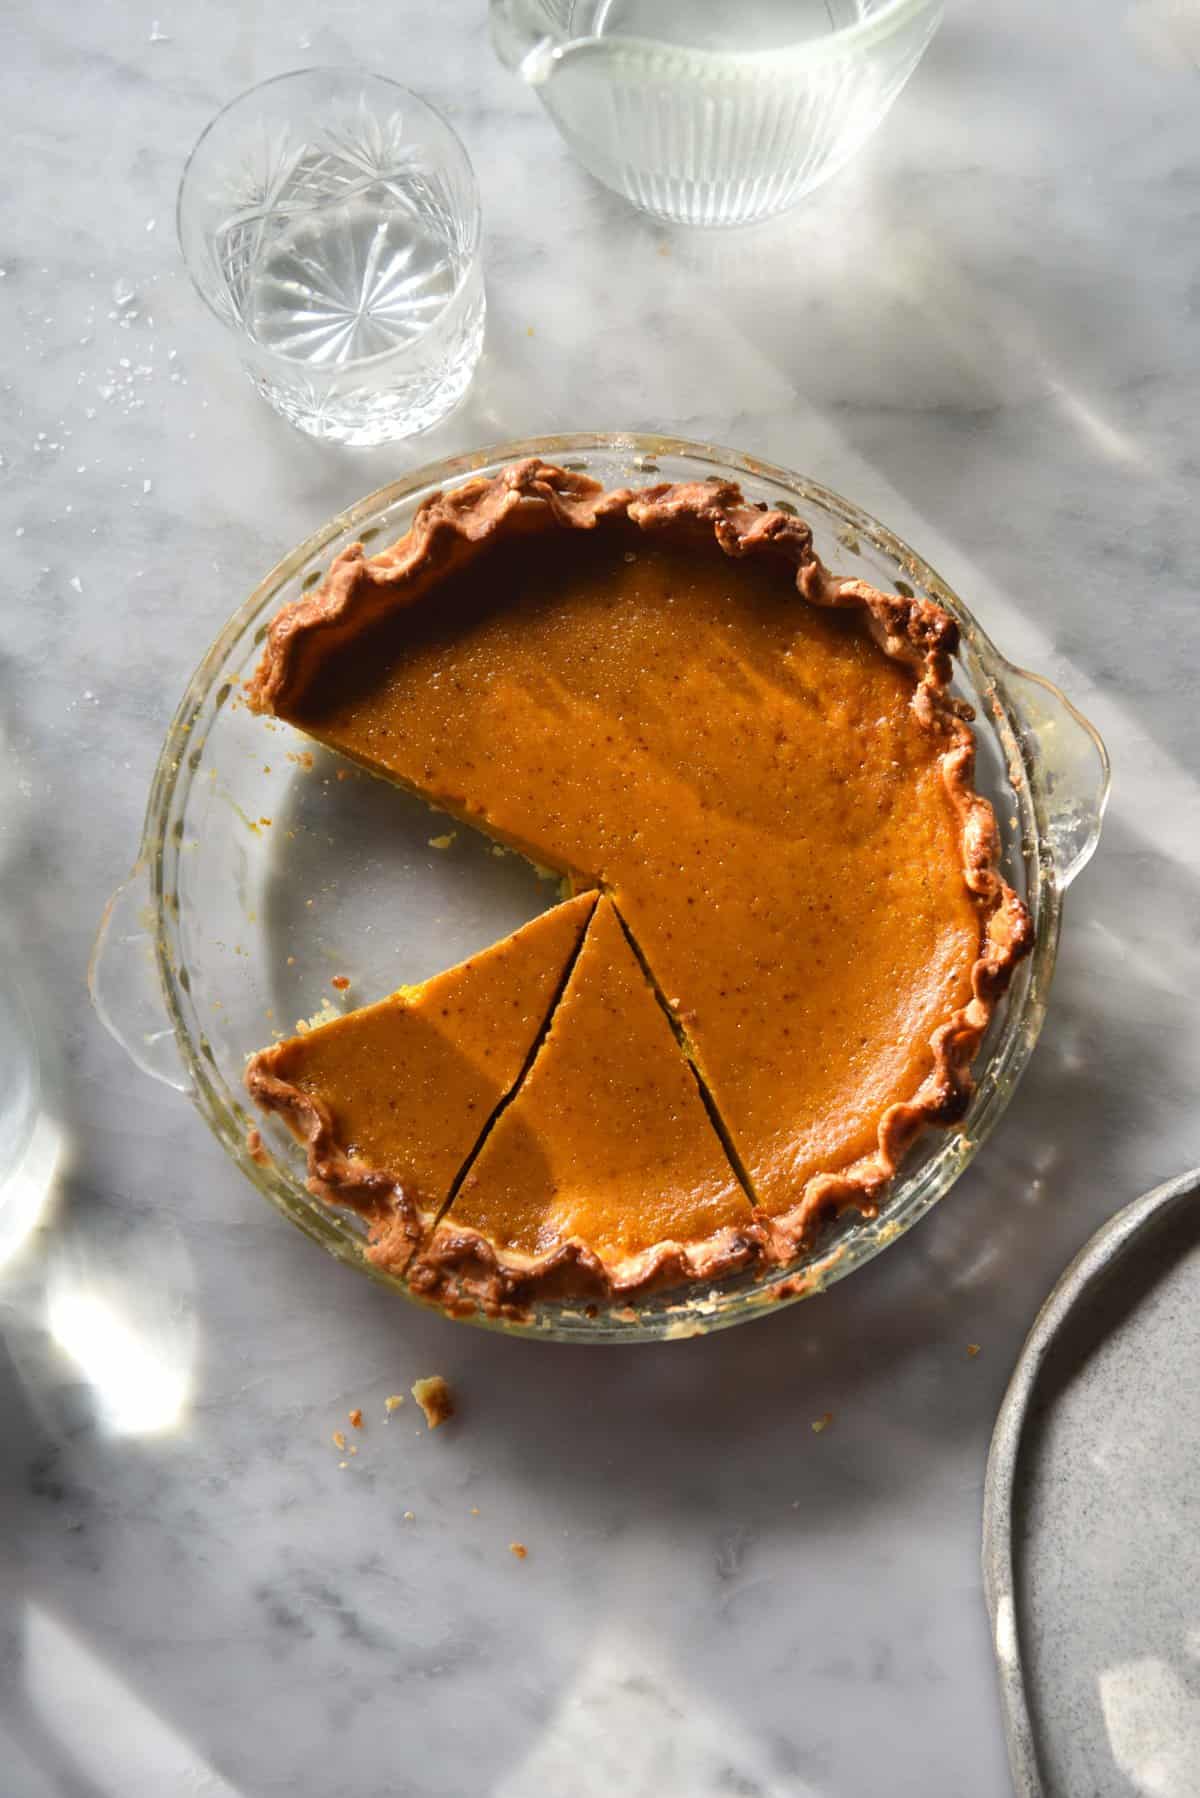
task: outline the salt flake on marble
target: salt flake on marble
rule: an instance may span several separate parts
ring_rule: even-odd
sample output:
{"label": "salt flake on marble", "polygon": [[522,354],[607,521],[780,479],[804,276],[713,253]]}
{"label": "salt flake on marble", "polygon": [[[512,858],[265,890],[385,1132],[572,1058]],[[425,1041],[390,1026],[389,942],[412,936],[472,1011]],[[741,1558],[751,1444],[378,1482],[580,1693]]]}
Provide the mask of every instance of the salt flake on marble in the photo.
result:
{"label": "salt flake on marble", "polygon": [[147,233],[153,232],[156,228],[157,221],[154,217],[146,221],[145,229]]}
{"label": "salt flake on marble", "polygon": [[147,42],[152,43],[168,43],[172,41],[170,35],[162,31],[158,20],[153,20]]}
{"label": "salt flake on marble", "polygon": [[144,479],[142,485],[143,494],[149,494],[152,490],[153,482],[149,479]]}
{"label": "salt flake on marble", "polygon": [[76,592],[81,594],[83,590],[81,579],[77,576],[72,576],[69,580],[69,584]]}

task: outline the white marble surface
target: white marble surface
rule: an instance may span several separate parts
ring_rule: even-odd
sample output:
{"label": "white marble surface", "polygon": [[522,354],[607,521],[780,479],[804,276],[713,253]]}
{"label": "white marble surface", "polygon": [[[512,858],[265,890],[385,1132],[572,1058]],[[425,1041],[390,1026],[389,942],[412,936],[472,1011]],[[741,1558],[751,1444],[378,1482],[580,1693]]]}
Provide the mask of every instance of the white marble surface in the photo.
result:
{"label": "white marble surface", "polygon": [[[63,1148],[42,1224],[0,1272],[0,1786],[9,1798],[412,1794],[414,1798],[738,1794],[1001,1798],[1007,1778],[978,1566],[980,1493],[990,1424],[1022,1334],[1067,1257],[1120,1202],[1200,1159],[1196,567],[1200,565],[1196,236],[1200,220],[1196,9],[1184,0],[956,7],[884,132],[845,176],[789,219],[738,237],[683,238],[643,221],[572,166],[534,101],[492,62],[480,5],[106,4],[19,2],[0,18],[7,180],[0,188],[0,474],[3,919],[35,1002],[55,1079]],[[326,1260],[255,1197],[186,1102],[136,1073],[88,1010],[83,973],[100,906],[134,857],[147,781],[180,688],[221,620],[282,549],[383,477],[444,451],[532,431],[589,426],[664,428],[733,444],[809,471],[886,519],[944,570],[1007,650],[1060,679],[1108,735],[1117,776],[1105,845],[1071,895],[1051,1018],[1022,1090],[977,1168],[914,1235],[829,1296],[728,1335],[636,1353],[508,1343],[411,1310]],[[293,65],[358,57],[412,84],[452,112],[479,169],[488,225],[489,338],[473,397],[433,438],[389,452],[335,453],[299,439],[261,406],[179,268],[171,219],[180,161],[209,114],[241,87]],[[461,1389],[462,1419],[428,1437],[408,1407],[384,1423],[382,1398],[436,1368]],[[329,1437],[358,1403],[369,1424],[346,1471]],[[1197,1680],[1196,1635],[1160,1650],[1181,1680]],[[1151,1743],[1129,1790],[1184,1798],[1157,1780]]]}

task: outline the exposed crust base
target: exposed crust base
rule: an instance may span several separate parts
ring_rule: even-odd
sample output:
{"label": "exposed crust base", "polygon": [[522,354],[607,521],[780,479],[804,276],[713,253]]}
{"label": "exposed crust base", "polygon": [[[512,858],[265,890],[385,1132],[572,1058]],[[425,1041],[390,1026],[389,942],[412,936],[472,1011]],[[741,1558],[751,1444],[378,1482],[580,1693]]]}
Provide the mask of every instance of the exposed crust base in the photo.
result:
{"label": "exposed crust base", "polygon": [[333,1202],[352,1205],[374,1220],[370,1258],[408,1276],[411,1287],[455,1310],[481,1306],[492,1314],[526,1315],[533,1298],[588,1295],[627,1298],[667,1286],[716,1279],[760,1257],[784,1265],[802,1250],[822,1218],[852,1205],[869,1216],[920,1130],[961,1120],[974,1088],[970,1068],[999,999],[1034,938],[1028,909],[999,874],[999,839],[992,807],[973,788],[975,748],[968,709],[949,695],[958,625],[942,608],[923,598],[888,595],[861,581],[838,579],[819,561],[808,525],[790,514],[748,503],[735,483],[716,481],[605,491],[588,477],[530,459],[425,501],[402,541],[369,561],[356,544],[337,557],[323,586],[277,615],[247,695],[253,709],[287,717],[325,657],[394,609],[415,603],[498,534],[590,528],[621,513],[643,531],[692,535],[700,543],[714,540],[725,555],[769,557],[791,571],[798,593],[811,605],[860,610],[880,649],[915,672],[914,711],[923,725],[944,742],[941,770],[962,831],[964,879],[982,904],[984,948],[972,971],[972,997],[932,1037],[933,1068],[915,1097],[884,1112],[874,1153],[849,1167],[810,1179],[792,1208],[773,1217],[757,1212],[752,1230],[723,1232],[699,1246],[664,1243],[614,1268],[581,1242],[565,1242],[545,1257],[520,1262],[471,1231],[440,1223],[413,1259],[429,1221],[391,1179],[349,1164],[337,1149],[320,1108],[251,1063],[246,1080],[258,1102],[285,1112],[308,1149],[310,1186]]}

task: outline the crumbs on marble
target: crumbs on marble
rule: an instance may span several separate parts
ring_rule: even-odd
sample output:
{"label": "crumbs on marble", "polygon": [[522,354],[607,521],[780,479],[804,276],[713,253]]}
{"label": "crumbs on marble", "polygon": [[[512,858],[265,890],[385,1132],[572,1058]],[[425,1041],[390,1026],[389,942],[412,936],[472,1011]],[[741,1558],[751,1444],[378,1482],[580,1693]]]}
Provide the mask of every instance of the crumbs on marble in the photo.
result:
{"label": "crumbs on marble", "polygon": [[812,1421],[811,1426],[812,1431],[817,1434],[821,1433],[829,1427],[833,1421],[833,1412],[827,1411],[818,1419]]}
{"label": "crumbs on marble", "polygon": [[405,1521],[415,1521],[415,1513],[410,1510],[403,1514]]}
{"label": "crumbs on marble", "polygon": [[967,1355],[971,1358],[977,1357],[981,1351],[981,1345],[977,1343],[969,1343],[966,1349]]}
{"label": "crumbs on marble", "polygon": [[450,832],[445,834],[428,839],[428,846],[439,851],[446,851],[451,847],[456,838],[456,832]]}
{"label": "crumbs on marble", "polygon": [[332,1434],[332,1440],[336,1448],[340,1451],[345,1452],[347,1444],[345,1434],[340,1430],[335,1430]]}
{"label": "crumbs on marble", "polygon": [[396,1394],[385,1397],[385,1408],[388,1418],[399,1407],[405,1403],[404,1395]]}
{"label": "crumbs on marble", "polygon": [[351,983],[349,977],[340,974],[332,977],[330,985],[339,992],[345,992],[349,987]]}
{"label": "crumbs on marble", "polygon": [[314,765],[313,756],[311,752],[307,750],[301,751],[290,751],[286,752],[288,760],[307,770],[311,770]]}
{"label": "crumbs on marble", "polygon": [[524,1544],[515,1541],[509,1544],[510,1553],[516,1558],[523,1561],[527,1558],[528,1550]]}
{"label": "crumbs on marble", "polygon": [[357,1407],[349,1412],[349,1421],[353,1428],[361,1431],[364,1427],[362,1409]]}
{"label": "crumbs on marble", "polygon": [[469,1515],[476,1517],[480,1515],[479,1507],[475,1506],[471,1506]]}
{"label": "crumbs on marble", "polygon": [[436,1375],[416,1380],[411,1388],[411,1394],[424,1414],[429,1430],[435,1429],[455,1415],[455,1401],[449,1385],[441,1375]]}

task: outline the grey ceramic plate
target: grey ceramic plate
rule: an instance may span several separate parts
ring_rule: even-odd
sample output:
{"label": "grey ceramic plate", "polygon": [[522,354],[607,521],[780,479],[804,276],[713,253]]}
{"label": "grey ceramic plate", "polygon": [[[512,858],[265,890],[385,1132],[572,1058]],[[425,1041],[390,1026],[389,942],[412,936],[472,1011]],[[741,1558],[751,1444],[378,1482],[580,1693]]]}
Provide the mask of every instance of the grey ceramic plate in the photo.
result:
{"label": "grey ceramic plate", "polygon": [[995,1428],[986,1481],[983,1562],[1015,1788],[1022,1798],[1188,1798],[1200,1795],[1200,1169],[1147,1193],[1109,1220],[1068,1268],[1046,1302],[1022,1351]]}

